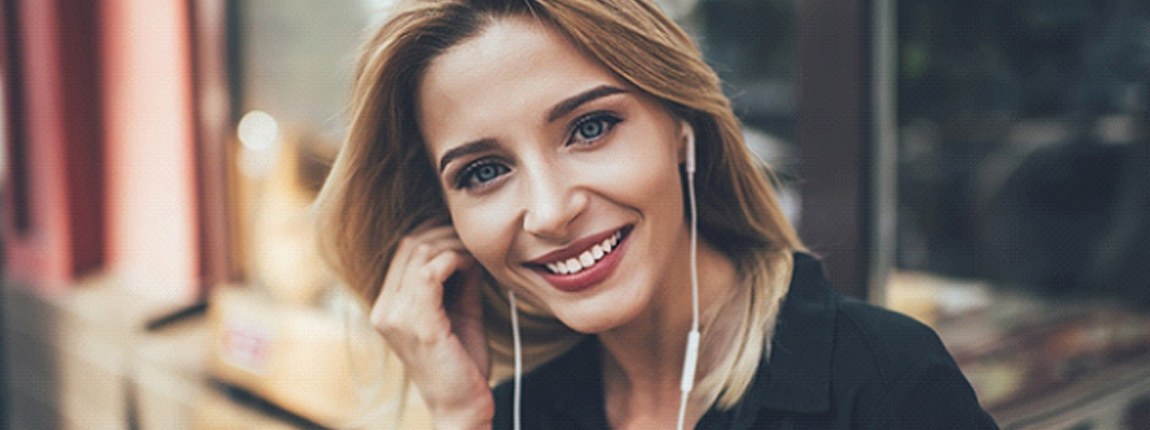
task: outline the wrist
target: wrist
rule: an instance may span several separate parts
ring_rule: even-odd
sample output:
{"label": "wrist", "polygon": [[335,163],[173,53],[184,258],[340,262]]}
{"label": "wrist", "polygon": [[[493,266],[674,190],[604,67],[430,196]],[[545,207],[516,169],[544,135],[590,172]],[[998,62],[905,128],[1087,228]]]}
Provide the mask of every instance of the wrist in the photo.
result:
{"label": "wrist", "polygon": [[430,411],[433,417],[434,427],[438,430],[491,430],[494,416],[494,403],[489,391],[486,396],[478,396],[466,404],[446,405],[438,407],[431,407]]}
{"label": "wrist", "polygon": [[435,419],[434,428],[437,430],[492,430],[492,421],[490,420],[475,422],[477,421],[463,420],[446,420],[437,418]]}

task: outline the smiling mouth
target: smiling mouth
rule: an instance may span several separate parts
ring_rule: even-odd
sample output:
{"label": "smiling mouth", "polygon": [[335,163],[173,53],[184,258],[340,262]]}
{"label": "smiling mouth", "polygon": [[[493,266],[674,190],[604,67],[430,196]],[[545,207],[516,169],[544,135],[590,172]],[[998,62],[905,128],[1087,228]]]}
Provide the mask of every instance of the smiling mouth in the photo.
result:
{"label": "smiling mouth", "polygon": [[593,267],[601,260],[618,249],[618,245],[626,236],[631,228],[626,227],[600,242],[593,245],[582,252],[576,257],[568,258],[564,260],[549,262],[542,265],[549,273],[557,275],[571,275],[576,274]]}

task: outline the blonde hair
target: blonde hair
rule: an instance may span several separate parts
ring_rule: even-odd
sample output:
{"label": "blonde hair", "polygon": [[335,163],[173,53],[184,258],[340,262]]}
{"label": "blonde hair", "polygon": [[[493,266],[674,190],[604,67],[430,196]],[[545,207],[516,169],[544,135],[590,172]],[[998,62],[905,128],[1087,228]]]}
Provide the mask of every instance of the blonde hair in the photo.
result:
{"label": "blonde hair", "polygon": [[[789,284],[793,252],[803,247],[780,209],[766,175],[744,145],[740,126],[713,70],[707,65],[690,37],[648,0],[424,0],[405,2],[365,45],[361,55],[351,109],[351,130],[318,200],[321,247],[337,274],[368,304],[378,295],[389,263],[402,237],[427,219],[449,220],[447,208],[419,132],[415,106],[419,81],[430,62],[447,49],[479,33],[497,18],[512,16],[533,16],[562,33],[577,47],[626,82],[662,103],[675,115],[693,125],[697,138],[699,227],[701,237],[735,263],[749,291],[743,318],[731,350],[696,388],[725,409],[735,405],[748,388],[771,337],[780,305]],[[581,337],[550,316],[521,303],[520,311],[525,363],[538,365],[571,348]],[[488,279],[484,288],[487,337],[496,369],[505,368],[511,359],[509,309],[501,286]]]}

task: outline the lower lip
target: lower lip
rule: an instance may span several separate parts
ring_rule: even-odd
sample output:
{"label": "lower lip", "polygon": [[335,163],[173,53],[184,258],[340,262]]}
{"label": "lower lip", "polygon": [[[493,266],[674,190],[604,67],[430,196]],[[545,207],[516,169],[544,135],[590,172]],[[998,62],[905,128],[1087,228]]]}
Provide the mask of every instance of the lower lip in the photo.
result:
{"label": "lower lip", "polygon": [[571,293],[586,290],[600,283],[609,277],[614,272],[627,248],[631,234],[627,234],[613,251],[599,260],[592,267],[584,269],[577,273],[566,275],[552,273],[544,269],[537,269],[543,278],[555,288],[562,291]]}

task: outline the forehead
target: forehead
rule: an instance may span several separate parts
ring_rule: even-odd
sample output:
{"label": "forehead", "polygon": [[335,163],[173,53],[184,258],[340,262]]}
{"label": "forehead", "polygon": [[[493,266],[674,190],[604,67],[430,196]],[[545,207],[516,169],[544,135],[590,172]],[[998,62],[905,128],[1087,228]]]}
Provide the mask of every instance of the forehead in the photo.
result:
{"label": "forehead", "polygon": [[417,100],[421,130],[430,145],[447,140],[475,138],[477,136],[459,136],[461,128],[474,133],[489,121],[514,119],[519,122],[542,120],[551,104],[577,93],[601,85],[626,86],[609,71],[577,48],[561,34],[546,24],[529,17],[505,17],[496,19],[476,36],[465,40],[432,60],[419,85]]}

